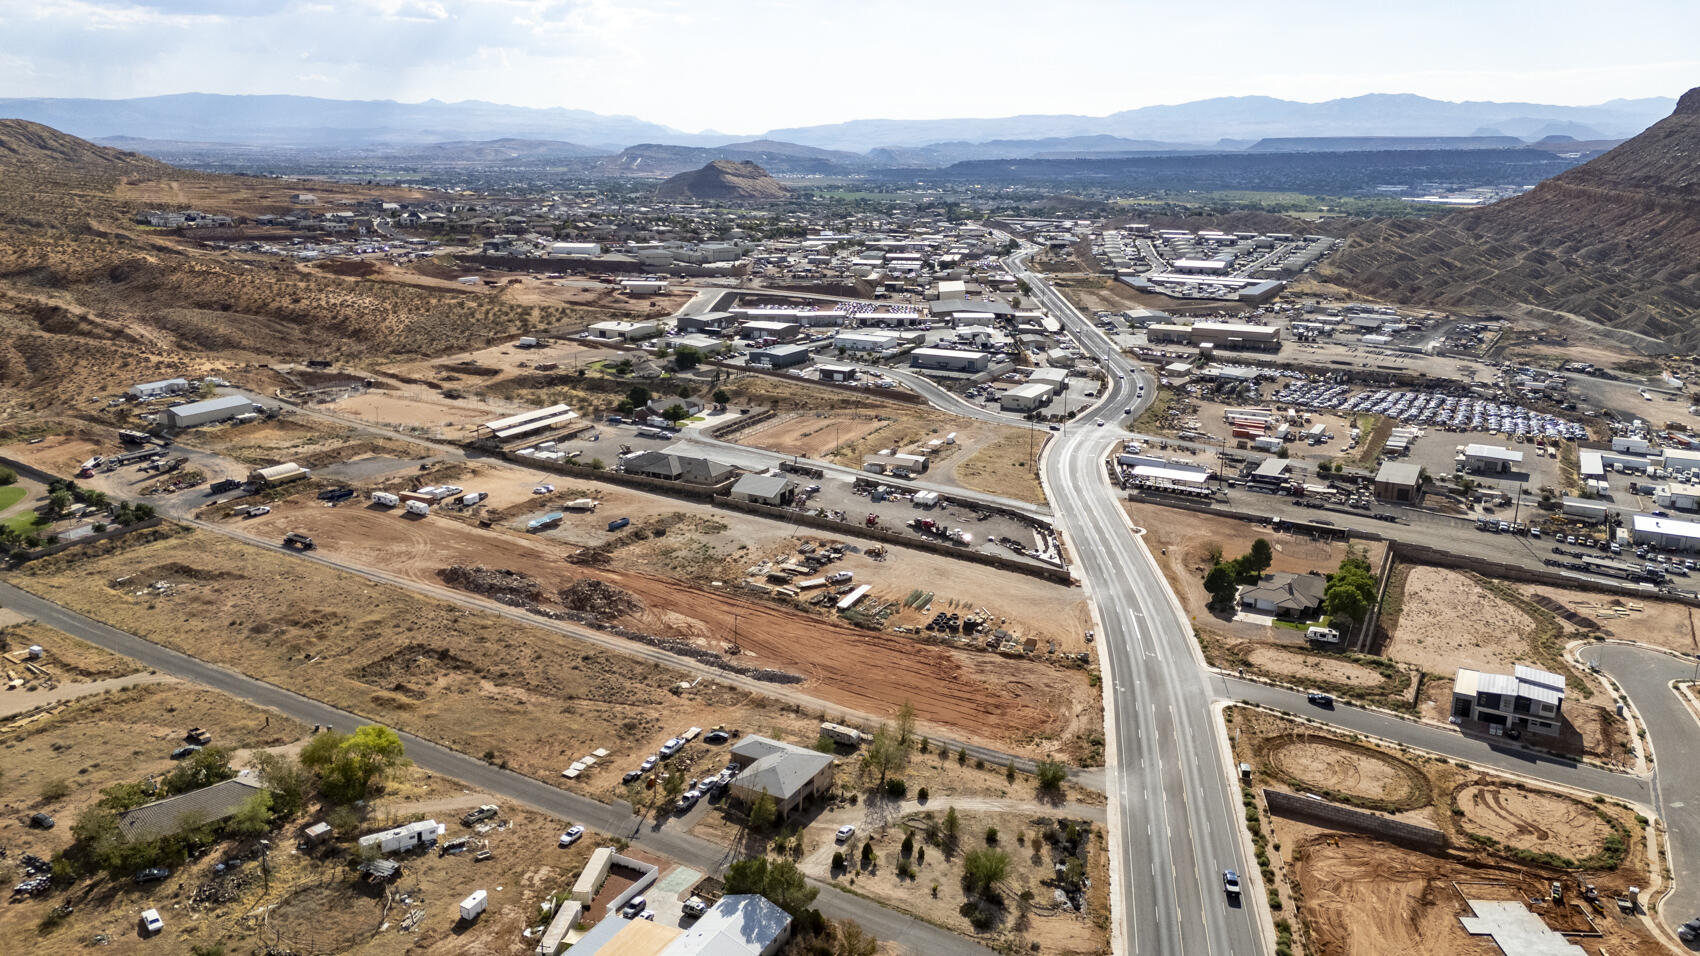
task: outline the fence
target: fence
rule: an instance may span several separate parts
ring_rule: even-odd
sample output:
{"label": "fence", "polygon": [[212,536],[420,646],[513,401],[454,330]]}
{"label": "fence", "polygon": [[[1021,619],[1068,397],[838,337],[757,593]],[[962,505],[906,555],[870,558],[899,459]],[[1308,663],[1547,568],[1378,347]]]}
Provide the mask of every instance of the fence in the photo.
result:
{"label": "fence", "polygon": [[1263,795],[1271,813],[1299,821],[1336,829],[1365,833],[1428,852],[1443,852],[1448,844],[1445,834],[1438,830],[1393,820],[1318,799],[1264,788]]}

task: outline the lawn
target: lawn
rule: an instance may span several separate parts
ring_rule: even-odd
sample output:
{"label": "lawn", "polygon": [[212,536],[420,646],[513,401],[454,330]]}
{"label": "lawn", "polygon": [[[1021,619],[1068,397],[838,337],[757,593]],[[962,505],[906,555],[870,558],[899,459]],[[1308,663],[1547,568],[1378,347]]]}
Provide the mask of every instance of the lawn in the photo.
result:
{"label": "lawn", "polygon": [[44,517],[33,510],[26,509],[0,523],[0,525],[11,528],[21,534],[29,534],[50,523]]}
{"label": "lawn", "polygon": [[27,489],[20,485],[0,486],[0,512],[4,511],[23,499],[27,494]]}

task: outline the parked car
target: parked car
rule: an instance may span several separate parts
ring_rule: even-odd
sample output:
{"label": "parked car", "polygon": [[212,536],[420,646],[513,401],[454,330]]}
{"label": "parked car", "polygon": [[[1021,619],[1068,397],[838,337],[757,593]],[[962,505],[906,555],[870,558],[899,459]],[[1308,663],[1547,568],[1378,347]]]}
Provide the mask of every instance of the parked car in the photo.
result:
{"label": "parked car", "polygon": [[659,759],[657,755],[652,754],[644,759],[640,766],[640,773],[649,771],[654,768]]}
{"label": "parked car", "polygon": [[854,825],[847,824],[838,829],[836,835],[836,842],[843,843],[850,839],[855,833],[856,829]]}
{"label": "parked car", "polygon": [[163,922],[157,910],[150,908],[143,911],[140,918],[145,933],[150,936],[157,934],[163,930]]}
{"label": "parked car", "polygon": [[640,770],[632,770],[625,773],[622,778],[622,783],[631,783],[643,777],[644,771]]}
{"label": "parked car", "polygon": [[700,799],[702,795],[701,791],[694,789],[686,791],[679,799],[676,805],[676,809],[682,812],[688,810]]}
{"label": "parked car", "polygon": [[54,828],[56,824],[54,818],[43,812],[37,812],[32,814],[29,821],[29,825],[33,828],[45,830],[50,830]]}
{"label": "parked car", "polygon": [[632,898],[621,910],[620,913],[623,918],[630,919],[635,917],[646,909],[646,900],[641,896]]}
{"label": "parked car", "polygon": [[669,758],[675,754],[684,746],[685,742],[682,738],[674,737],[666,741],[660,749],[659,753],[662,758]]}
{"label": "parked car", "polygon": [[181,760],[203,749],[200,745],[195,745],[191,744],[177,748],[170,753],[170,759],[175,760]]}
{"label": "parked car", "polygon": [[705,734],[702,739],[703,743],[713,745],[717,745],[725,743],[729,740],[729,734],[723,730],[713,730]]}
{"label": "parked car", "polygon": [[488,819],[494,818],[498,813],[498,809],[495,805],[485,804],[465,813],[461,818],[462,825],[471,826]]}
{"label": "parked car", "polygon": [[683,903],[681,908],[684,915],[695,917],[699,917],[703,915],[708,908],[706,902],[699,897],[693,895]]}
{"label": "parked car", "polygon": [[245,517],[250,518],[266,515],[271,512],[270,506],[262,506],[252,507],[247,513]]}
{"label": "parked car", "polygon": [[161,881],[170,877],[171,869],[164,867],[151,867],[139,871],[134,875],[133,880],[138,885]]}
{"label": "parked car", "polygon": [[583,835],[584,831],[584,827],[580,825],[574,825],[566,830],[561,836],[558,843],[559,847],[564,848],[569,847],[578,841]]}
{"label": "parked car", "polygon": [[1222,877],[1224,892],[1230,900],[1238,900],[1241,890],[1239,875],[1234,871],[1229,869],[1223,871]]}

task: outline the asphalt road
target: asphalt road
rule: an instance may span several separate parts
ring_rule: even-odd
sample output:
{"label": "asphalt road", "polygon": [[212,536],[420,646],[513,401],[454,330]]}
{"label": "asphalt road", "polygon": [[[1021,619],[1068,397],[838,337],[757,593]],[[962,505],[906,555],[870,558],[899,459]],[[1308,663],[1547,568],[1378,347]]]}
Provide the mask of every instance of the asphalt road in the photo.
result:
{"label": "asphalt road", "polygon": [[[1255,867],[1247,867],[1239,826],[1238,801],[1211,710],[1213,697],[1190,625],[1141,539],[1127,532],[1126,518],[1104,471],[1104,459],[1121,432],[1092,424],[1068,424],[1046,451],[1043,468],[1054,511],[1096,612],[1107,709],[1113,874],[1114,949],[1123,954],[1241,954],[1267,951],[1262,899]],[[1148,406],[1156,388],[1041,277],[1025,269],[1023,252],[1007,263],[1044,307],[1067,326],[1085,350],[1103,355],[1102,366],[1113,376],[1098,407]],[[1220,888],[1223,869],[1240,871],[1247,887],[1242,904],[1231,905]]]}
{"label": "asphalt road", "polygon": [[[641,821],[623,804],[607,805],[459,753],[411,734],[401,733],[407,754],[419,768],[463,781],[470,786],[561,819],[582,824],[612,837],[623,837],[656,853],[714,875],[735,860],[728,848],[669,828],[665,818]],[[0,583],[0,603],[92,644],[134,660],[161,673],[191,681],[281,713],[303,723],[350,729],[368,721],[360,716],[172,650],[64,608],[4,583]],[[816,904],[830,918],[855,920],[876,937],[896,943],[912,953],[954,956],[990,956],[991,951],[955,934],[819,882],[812,881],[821,891]]]}

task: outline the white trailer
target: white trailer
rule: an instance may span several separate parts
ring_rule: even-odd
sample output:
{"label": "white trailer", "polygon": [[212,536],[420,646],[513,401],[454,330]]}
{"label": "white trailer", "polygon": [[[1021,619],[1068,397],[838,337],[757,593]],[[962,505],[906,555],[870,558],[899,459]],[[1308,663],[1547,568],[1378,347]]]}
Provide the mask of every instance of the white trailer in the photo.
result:
{"label": "white trailer", "polygon": [[405,508],[406,512],[410,515],[419,516],[421,517],[430,515],[430,505],[424,502],[418,501],[407,501]]}
{"label": "white trailer", "polygon": [[362,848],[376,847],[381,853],[391,853],[431,845],[441,835],[447,828],[433,820],[424,820],[361,837],[358,842]]}
{"label": "white trailer", "polygon": [[564,506],[567,510],[576,511],[594,511],[599,504],[596,500],[588,498],[581,498],[567,502]]}
{"label": "white trailer", "polygon": [[855,747],[860,744],[862,737],[861,732],[854,728],[831,722],[823,722],[820,726],[821,735],[826,737],[837,743]]}
{"label": "white trailer", "polygon": [[472,922],[487,909],[487,893],[483,888],[475,891],[460,903],[460,917],[463,922]]}
{"label": "white trailer", "polygon": [[383,507],[395,507],[400,504],[400,500],[398,496],[389,492],[378,491],[371,494],[371,501],[376,505]]}
{"label": "white trailer", "polygon": [[850,609],[864,597],[871,589],[870,585],[864,584],[858,586],[838,601],[836,609],[842,612]]}

